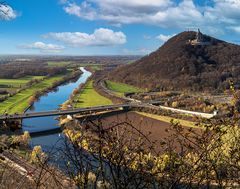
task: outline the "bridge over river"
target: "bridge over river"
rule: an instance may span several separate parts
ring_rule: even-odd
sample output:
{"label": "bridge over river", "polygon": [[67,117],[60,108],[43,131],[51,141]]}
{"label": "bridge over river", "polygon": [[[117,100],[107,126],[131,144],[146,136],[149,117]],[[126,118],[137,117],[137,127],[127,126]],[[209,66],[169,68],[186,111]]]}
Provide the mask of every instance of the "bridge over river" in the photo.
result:
{"label": "bridge over river", "polygon": [[209,119],[215,116],[217,114],[212,114],[197,112],[185,110],[178,109],[162,106],[156,106],[156,104],[160,104],[162,102],[158,101],[150,101],[148,102],[133,102],[124,104],[120,104],[103,106],[99,106],[82,108],[71,109],[63,110],[41,111],[43,112],[27,112],[22,114],[2,115],[0,117],[0,121],[15,120],[19,120],[31,118],[42,117],[56,116],[67,115],[82,114],[98,112],[104,111],[108,111],[121,109],[126,111],[131,109],[132,108],[136,108],[143,107],[153,109],[160,109],[177,113],[181,113],[196,116],[205,118]]}
{"label": "bridge over river", "polygon": [[18,120],[31,118],[42,117],[56,116],[67,115],[71,115],[83,113],[91,113],[103,111],[113,110],[120,109],[124,109],[126,110],[134,106],[135,106],[136,108],[137,104],[118,104],[116,105],[101,106],[91,107],[81,108],[62,110],[43,111],[41,112],[29,112],[21,114],[17,114],[7,115],[8,114],[2,115],[0,117],[0,121],[11,120]]}

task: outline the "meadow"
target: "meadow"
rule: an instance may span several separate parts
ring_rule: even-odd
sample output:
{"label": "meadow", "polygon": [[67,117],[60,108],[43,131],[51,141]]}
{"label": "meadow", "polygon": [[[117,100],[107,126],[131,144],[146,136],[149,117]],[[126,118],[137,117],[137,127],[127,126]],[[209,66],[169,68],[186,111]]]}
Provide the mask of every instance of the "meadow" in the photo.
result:
{"label": "meadow", "polygon": [[[27,89],[24,90],[11,97],[10,97],[6,100],[0,103],[0,114],[7,113],[11,114],[16,113],[20,113],[24,111],[25,109],[29,107],[29,100],[32,95],[36,92],[40,90],[43,90],[49,87],[51,87],[54,82],[59,80],[63,78],[65,76],[63,75],[57,75],[59,76],[54,76],[43,80],[42,82],[35,84]],[[12,82],[19,85],[18,80]],[[22,82],[20,79],[20,83],[24,83],[23,79]]]}
{"label": "meadow", "polygon": [[[20,88],[24,85],[28,83],[30,81],[34,79],[42,79],[45,77],[41,76],[29,76],[25,77],[17,79],[0,79],[0,86],[3,85],[4,85],[14,88]],[[0,88],[1,90],[1,86]]]}
{"label": "meadow", "polygon": [[48,66],[51,67],[64,67],[69,65],[73,62],[69,61],[51,61],[47,62]]}
{"label": "meadow", "polygon": [[79,95],[77,95],[74,99],[74,104],[73,104],[75,108],[88,107],[93,106],[110,105],[112,104],[111,100],[107,99],[107,98],[102,96],[98,93],[96,91],[93,87],[93,80],[89,80]]}
{"label": "meadow", "polygon": [[0,79],[0,91],[6,91],[8,94],[5,94],[0,95],[0,97],[3,97],[8,95],[9,94],[14,94],[15,93],[22,88],[24,88],[28,82],[32,81],[30,80],[38,79],[36,80],[42,79],[45,77],[43,76],[26,76],[28,77],[24,77],[19,79]]}
{"label": "meadow", "polygon": [[144,92],[144,90],[130,85],[121,83],[113,82],[114,81],[107,80],[106,83],[108,89],[114,92],[118,95],[122,96],[124,93],[139,92]]}

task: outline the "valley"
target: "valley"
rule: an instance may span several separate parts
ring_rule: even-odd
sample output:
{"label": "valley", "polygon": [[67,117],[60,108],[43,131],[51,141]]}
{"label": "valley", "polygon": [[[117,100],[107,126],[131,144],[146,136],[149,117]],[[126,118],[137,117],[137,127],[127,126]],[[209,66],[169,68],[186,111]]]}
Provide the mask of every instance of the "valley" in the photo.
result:
{"label": "valley", "polygon": [[[91,58],[92,64],[74,60],[45,60],[39,59],[36,69],[43,69],[41,75],[28,74],[21,76],[17,79],[7,78],[0,79],[0,85],[3,91],[2,96],[6,96],[0,104],[0,112],[4,117],[2,123],[2,137],[6,135],[11,136],[2,139],[15,144],[14,140],[19,141],[16,148],[10,151],[16,159],[20,153],[26,165],[21,168],[27,172],[31,170],[33,165],[37,169],[44,168],[32,162],[34,153],[38,153],[44,159],[33,160],[39,162],[48,159],[44,166],[52,165],[58,175],[67,175],[66,182],[71,179],[66,170],[66,166],[73,172],[78,168],[78,163],[88,163],[92,170],[99,163],[108,164],[108,160],[115,162],[104,168],[108,171],[113,166],[119,166],[124,169],[141,172],[142,161],[148,161],[155,166],[145,172],[151,172],[158,168],[165,175],[167,159],[175,157],[183,158],[182,154],[196,154],[201,155],[205,149],[201,149],[200,145],[214,140],[215,135],[222,134],[217,128],[222,127],[220,120],[230,117],[234,114],[230,99],[235,98],[235,94],[229,89],[224,93],[212,90],[212,94],[207,91],[169,90],[165,90],[155,87],[155,90],[144,85],[118,80],[117,72],[125,67],[132,66],[132,64],[126,64],[126,59],[121,57],[124,61],[117,64],[108,63],[106,57],[100,57],[103,62],[97,63]],[[123,162],[125,158],[134,157],[132,161],[121,163],[116,162],[120,154]],[[20,130],[13,131],[8,125],[20,124]],[[186,156],[183,163],[190,161],[192,157]],[[18,123],[14,123],[15,117],[22,117]],[[102,153],[102,160],[94,155]],[[222,148],[221,144],[217,143],[216,149]],[[10,160],[21,167],[16,160]],[[2,154],[6,160],[9,155]],[[48,117],[47,112],[54,114]],[[116,74],[116,78],[112,78],[112,74]],[[32,65],[34,70],[34,62],[28,64]],[[74,165],[69,167],[69,161]],[[38,66],[41,61],[43,66]],[[49,185],[55,181],[49,181]],[[65,114],[64,110],[70,112]],[[35,174],[40,173],[36,170]],[[10,64],[19,64],[14,62]]]}
{"label": "valley", "polygon": [[236,189],[240,188],[240,28],[239,24],[240,12],[240,0],[55,0],[0,0],[0,189]]}

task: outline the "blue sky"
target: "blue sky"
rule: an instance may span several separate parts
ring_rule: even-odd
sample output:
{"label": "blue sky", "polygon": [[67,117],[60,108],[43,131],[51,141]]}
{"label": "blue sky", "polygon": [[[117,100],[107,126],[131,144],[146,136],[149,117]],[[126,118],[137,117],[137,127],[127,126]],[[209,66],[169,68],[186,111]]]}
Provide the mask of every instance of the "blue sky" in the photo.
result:
{"label": "blue sky", "polygon": [[189,30],[195,30],[199,28],[205,33],[230,42],[239,43],[240,31],[240,0],[140,0],[39,0],[6,0],[6,5],[0,6],[0,54],[45,54],[68,55],[127,55],[138,54],[143,55],[157,49],[170,37],[182,31]]}

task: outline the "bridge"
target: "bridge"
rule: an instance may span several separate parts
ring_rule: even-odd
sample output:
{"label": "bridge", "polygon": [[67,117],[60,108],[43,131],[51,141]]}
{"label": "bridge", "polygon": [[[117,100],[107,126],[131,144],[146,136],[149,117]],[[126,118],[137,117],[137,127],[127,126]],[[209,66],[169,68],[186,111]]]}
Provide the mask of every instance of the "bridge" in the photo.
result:
{"label": "bridge", "polygon": [[120,104],[116,105],[112,105],[102,106],[91,107],[81,108],[62,110],[57,110],[38,112],[27,112],[22,114],[2,115],[0,117],[0,121],[11,120],[18,120],[31,118],[42,117],[56,116],[67,115],[72,115],[80,113],[92,113],[101,111],[114,110],[122,108],[123,109],[128,109],[134,106],[136,106],[136,104]]}
{"label": "bridge", "polygon": [[105,111],[116,110],[121,109],[128,110],[132,108],[148,108],[157,110],[161,109],[162,110],[169,111],[177,113],[181,113],[196,116],[205,118],[209,119],[215,116],[217,114],[212,114],[197,112],[178,109],[162,106],[157,105],[161,103],[160,101],[150,101],[148,102],[134,102],[123,104],[110,105],[81,108],[62,110],[57,110],[38,112],[27,112],[22,114],[2,115],[0,117],[0,121],[13,120],[19,120],[31,118],[42,117],[56,116],[67,115],[82,114],[98,112]]}

